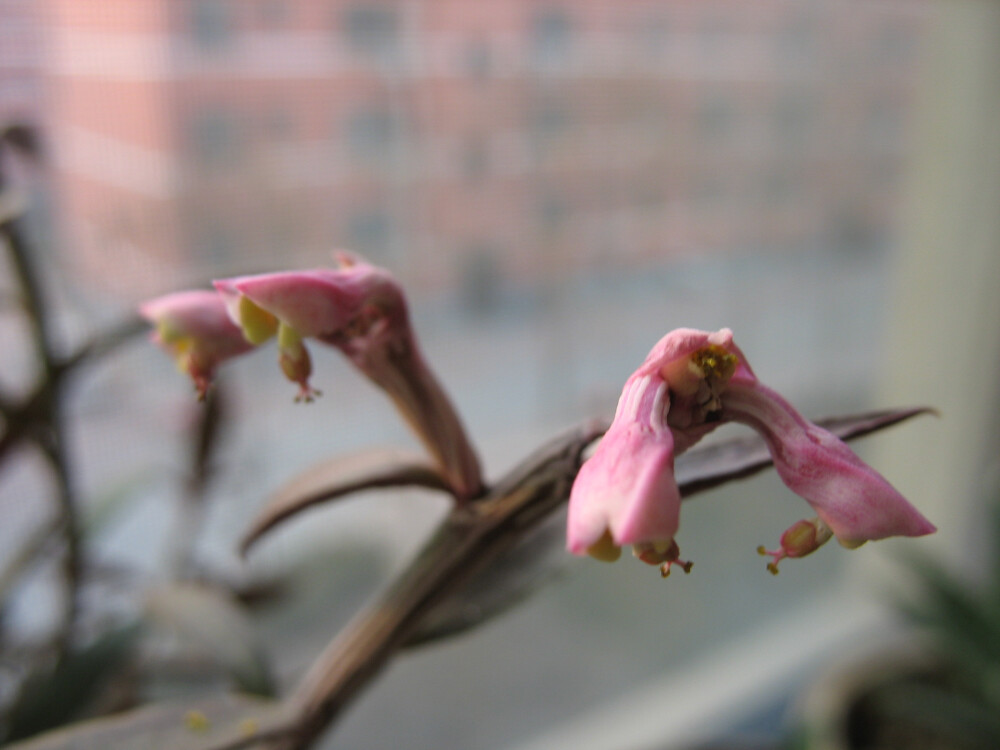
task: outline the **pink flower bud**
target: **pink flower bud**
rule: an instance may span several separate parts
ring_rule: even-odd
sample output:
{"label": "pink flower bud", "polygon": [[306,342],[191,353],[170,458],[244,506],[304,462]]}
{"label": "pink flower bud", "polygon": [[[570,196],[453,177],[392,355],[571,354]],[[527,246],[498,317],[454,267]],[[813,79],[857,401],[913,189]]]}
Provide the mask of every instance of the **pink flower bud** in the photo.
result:
{"label": "pink flower bud", "polygon": [[280,272],[215,281],[231,317],[251,341],[261,341],[278,332],[279,364],[288,378],[300,385],[297,400],[310,400],[319,393],[310,386],[311,360],[302,340],[309,337],[337,348],[370,379],[385,390],[428,449],[460,498],[472,497],[483,489],[478,461],[447,396],[423,360],[410,323],[405,297],[399,283],[385,270],[366,263],[349,254],[340,253],[340,268]]}
{"label": "pink flower bud", "polygon": [[139,307],[140,314],[156,326],[151,339],[175,359],[179,368],[191,377],[200,398],[204,398],[218,364],[227,359],[245,353],[253,348],[230,319],[222,300],[214,292],[198,290],[170,294],[147,301]]}
{"label": "pink flower bud", "polygon": [[785,558],[798,558],[807,556],[819,548],[833,537],[833,531],[819,518],[797,521],[780,537],[780,549],[775,551],[768,550],[762,545],[758,547],[757,552],[762,556],[770,556],[774,559],[767,565],[767,570],[776,576],[778,572],[778,563]]}

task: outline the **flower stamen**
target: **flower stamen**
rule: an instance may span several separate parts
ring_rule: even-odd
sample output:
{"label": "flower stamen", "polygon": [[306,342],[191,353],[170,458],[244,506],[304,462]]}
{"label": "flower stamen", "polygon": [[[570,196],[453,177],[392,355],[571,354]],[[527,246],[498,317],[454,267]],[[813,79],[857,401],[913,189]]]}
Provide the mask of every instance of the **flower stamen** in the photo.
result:
{"label": "flower stamen", "polygon": [[619,559],[621,552],[621,547],[615,543],[609,530],[605,529],[603,535],[593,544],[588,547],[586,551],[589,556],[597,560],[604,562],[614,562]]}
{"label": "flower stamen", "polygon": [[293,400],[297,403],[303,402],[310,403],[317,397],[322,396],[321,392],[311,386],[308,381],[312,371],[311,359],[308,350],[302,342],[302,338],[298,332],[290,326],[280,322],[278,329],[279,363],[282,371],[289,380],[299,385],[299,391]]}
{"label": "flower stamen", "polygon": [[757,553],[762,556],[770,556],[774,559],[765,567],[773,576],[778,574],[778,563],[785,558],[799,558],[807,556],[819,548],[833,537],[833,533],[829,526],[817,517],[811,519],[798,521],[785,531],[780,540],[780,550],[768,550],[762,545],[758,546]]}
{"label": "flower stamen", "polygon": [[672,566],[676,565],[682,568],[686,574],[690,573],[694,562],[679,560],[679,547],[675,540],[637,543],[633,545],[633,556],[647,564],[660,567],[661,577],[669,577]]}

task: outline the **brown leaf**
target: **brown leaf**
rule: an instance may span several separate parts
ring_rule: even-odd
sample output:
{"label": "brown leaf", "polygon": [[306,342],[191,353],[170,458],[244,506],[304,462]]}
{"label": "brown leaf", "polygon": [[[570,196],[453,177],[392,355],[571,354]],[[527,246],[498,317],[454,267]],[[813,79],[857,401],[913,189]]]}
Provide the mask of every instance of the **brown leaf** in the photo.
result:
{"label": "brown leaf", "polygon": [[[675,474],[683,499],[725,483],[751,476],[771,466],[772,460],[764,440],[757,434],[743,438],[733,439],[691,450],[677,458],[675,469]],[[815,420],[815,424],[825,428],[844,440],[851,440],[894,425],[919,415],[935,413],[933,409],[918,406],[918,408],[893,409]]]}
{"label": "brown leaf", "polygon": [[415,486],[450,492],[447,484],[438,472],[420,457],[391,450],[374,450],[324,461],[305,471],[276,492],[254,520],[240,543],[240,551],[243,555],[266,533],[279,524],[308,508],[365,489]]}
{"label": "brown leaf", "polygon": [[224,695],[145,707],[111,717],[78,723],[50,732],[28,741],[8,746],[8,750],[147,750],[205,750],[248,746],[254,738],[263,738],[280,732],[288,723],[288,713],[282,704],[243,696]]}

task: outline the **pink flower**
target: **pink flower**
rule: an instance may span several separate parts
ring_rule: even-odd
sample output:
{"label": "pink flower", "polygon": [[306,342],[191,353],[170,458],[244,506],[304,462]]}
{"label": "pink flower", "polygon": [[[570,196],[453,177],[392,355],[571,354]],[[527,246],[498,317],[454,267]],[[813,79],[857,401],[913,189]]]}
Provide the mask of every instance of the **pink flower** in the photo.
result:
{"label": "pink flower", "polygon": [[387,392],[432,455],[459,498],[473,497],[483,489],[478,461],[450,402],[423,359],[409,322],[407,304],[401,287],[389,273],[348,254],[339,253],[340,268],[282,272],[233,278],[214,282],[233,320],[242,328],[248,340],[258,343],[277,333],[281,367],[287,377],[301,387],[297,399],[311,400],[316,392],[308,382],[313,370],[303,339],[312,338],[340,349],[357,367]]}
{"label": "pink flower", "polygon": [[625,385],[613,423],[592,456],[581,469],[571,491],[567,539],[568,548],[575,554],[589,553],[601,559],[614,558],[621,545],[631,544],[637,557],[668,572],[672,564],[682,564],[675,538],[679,525],[680,495],[673,475],[674,459],[719,425],[730,420],[750,425],[764,437],[781,480],[810,504],[819,519],[797,523],[782,538],[782,549],[773,554],[772,573],[781,558],[805,556],[834,535],[847,548],[891,536],[921,536],[936,529],[882,477],[858,458],[840,439],[804,419],[788,402],[757,379],[727,328],[714,333],[679,328],[661,339]]}
{"label": "pink flower", "polygon": [[192,377],[200,399],[204,399],[217,366],[223,361],[251,350],[253,346],[244,337],[240,329],[233,324],[222,301],[217,294],[206,290],[172,293],[147,301],[139,307],[140,314],[156,326],[152,339],[175,359],[180,370]]}

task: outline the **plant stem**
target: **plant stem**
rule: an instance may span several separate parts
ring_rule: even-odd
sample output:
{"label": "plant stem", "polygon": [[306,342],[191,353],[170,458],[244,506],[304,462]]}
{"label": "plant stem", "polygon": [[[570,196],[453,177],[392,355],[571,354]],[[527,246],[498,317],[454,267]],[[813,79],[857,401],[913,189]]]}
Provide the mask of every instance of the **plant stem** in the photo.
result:
{"label": "plant stem", "polygon": [[55,350],[50,316],[35,263],[35,258],[22,229],[20,217],[14,217],[0,224],[0,235],[7,245],[22,294],[22,299],[29,324],[37,361],[41,372],[29,409],[20,415],[22,419],[29,420],[30,424],[15,427],[8,423],[4,443],[8,447],[7,436],[23,431],[40,446],[47,458],[57,484],[58,527],[61,531],[65,545],[63,568],[65,592],[64,616],[55,640],[58,653],[63,655],[70,644],[78,613],[78,604],[82,573],[82,545],[76,499],[67,459],[65,433],[61,412],[61,372]]}
{"label": "plant stem", "polygon": [[372,605],[360,613],[329,645],[289,699],[297,719],[289,737],[272,746],[281,750],[301,750],[310,747],[348,704],[386,664],[395,651],[404,646],[426,614],[467,579],[515,543],[538,522],[566,501],[585,448],[605,430],[603,424],[581,427],[543,449],[530,462],[518,468],[475,503],[456,507],[441,525],[411,567]]}

